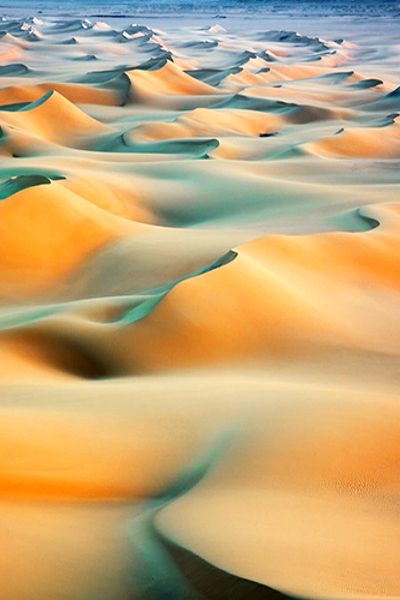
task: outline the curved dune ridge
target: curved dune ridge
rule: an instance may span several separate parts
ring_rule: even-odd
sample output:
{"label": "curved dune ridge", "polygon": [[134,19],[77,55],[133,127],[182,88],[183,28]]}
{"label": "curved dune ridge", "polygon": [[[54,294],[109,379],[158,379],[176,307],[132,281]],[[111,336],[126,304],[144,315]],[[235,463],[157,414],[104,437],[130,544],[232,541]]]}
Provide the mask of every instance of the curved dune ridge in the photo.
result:
{"label": "curved dune ridge", "polygon": [[400,87],[394,65],[400,46],[375,34],[359,42],[281,29],[264,30],[253,21],[231,31],[229,23],[158,28],[141,23],[80,19],[3,19],[0,25],[0,537],[4,550],[0,565],[3,596],[8,600],[70,599],[228,598],[383,599],[400,598],[398,525],[399,479],[400,231]]}

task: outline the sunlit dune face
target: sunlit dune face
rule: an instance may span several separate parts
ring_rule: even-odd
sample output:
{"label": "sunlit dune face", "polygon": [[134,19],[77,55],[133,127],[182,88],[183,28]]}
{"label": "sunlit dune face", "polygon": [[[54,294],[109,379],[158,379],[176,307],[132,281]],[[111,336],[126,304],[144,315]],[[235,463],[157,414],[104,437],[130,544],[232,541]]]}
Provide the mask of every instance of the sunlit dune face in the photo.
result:
{"label": "sunlit dune face", "polygon": [[0,238],[7,251],[0,261],[0,276],[2,280],[2,289],[5,296],[35,292],[56,282],[96,249],[129,231],[129,222],[120,221],[95,206],[56,182],[49,185],[33,187],[22,191],[0,205]]}
{"label": "sunlit dune face", "polygon": [[193,95],[204,95],[213,93],[212,87],[194,79],[185,74],[182,69],[169,62],[158,71],[142,71],[140,70],[127,73],[133,82],[133,94],[140,98],[143,93],[145,99],[148,93],[150,97],[154,94]]}
{"label": "sunlit dune face", "polygon": [[[393,296],[399,289],[399,260],[392,250],[392,242],[398,231],[398,217],[391,212],[381,217],[396,224],[394,238],[370,231],[367,236],[343,234],[291,238],[277,237],[257,241],[238,249],[238,257],[230,265],[177,286],[153,314],[132,329],[118,332],[126,352],[130,347],[135,363],[150,368],[156,363],[158,367],[171,368],[177,363],[189,366],[249,357],[254,361],[261,356],[295,356],[339,343],[371,347],[387,343],[390,349],[396,346],[395,338],[385,332],[387,322],[384,314],[375,313],[375,319],[379,319],[385,333],[377,339],[375,332],[376,323],[370,323],[370,310],[376,306],[377,296],[392,306]],[[247,283],[244,289],[239,282],[245,277]],[[370,329],[370,343],[367,333]]]}
{"label": "sunlit dune face", "polygon": [[53,82],[40,84],[35,86],[23,86],[19,87],[13,86],[7,87],[0,90],[0,102],[5,105],[17,102],[32,102],[37,100],[47,92],[54,90],[58,92],[71,102],[80,104],[119,105],[121,101],[117,94],[110,91],[91,89],[84,85]]}
{"label": "sunlit dune face", "polygon": [[[303,404],[304,413],[296,416],[288,407],[277,409],[265,424],[256,426],[252,438],[247,443],[239,442],[208,478],[189,494],[163,511],[157,519],[163,532],[177,537],[187,546],[212,559],[218,565],[259,581],[266,577],[274,587],[309,597],[343,597],[366,586],[376,594],[395,594],[397,587],[395,572],[399,562],[394,555],[396,526],[393,522],[394,499],[398,493],[398,429],[393,407],[383,415],[381,410],[365,405],[360,416],[360,404],[347,398],[343,404],[339,398],[334,405]],[[201,524],[202,536],[189,524],[194,522]],[[380,540],[378,547],[370,544],[376,537]],[[224,530],[230,531],[219,543]],[[372,565],[379,565],[379,575]]]}
{"label": "sunlit dune face", "polygon": [[363,129],[356,129],[346,132],[341,135],[314,143],[312,146],[312,150],[319,154],[327,156],[344,156],[358,158],[383,158],[394,159],[400,157],[400,128],[398,124],[393,125],[380,129],[367,128]]}
{"label": "sunlit dune face", "polygon": [[[79,146],[79,140],[90,135],[98,135],[107,131],[107,127],[91,118],[68,101],[60,94],[50,91],[47,99],[42,103],[28,111],[16,112],[5,111],[1,116],[4,125],[24,131],[28,131],[39,138],[51,141],[57,143],[73,144],[75,141]],[[60,122],[58,116],[62,114],[62,119]]]}

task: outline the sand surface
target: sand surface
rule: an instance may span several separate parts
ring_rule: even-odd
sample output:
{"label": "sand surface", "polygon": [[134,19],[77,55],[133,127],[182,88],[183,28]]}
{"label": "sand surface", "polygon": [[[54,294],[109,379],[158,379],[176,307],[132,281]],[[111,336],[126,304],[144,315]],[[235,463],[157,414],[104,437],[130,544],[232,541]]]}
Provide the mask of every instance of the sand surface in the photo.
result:
{"label": "sand surface", "polygon": [[354,34],[343,38],[331,23],[321,21],[321,33],[269,27],[254,20],[156,21],[152,24],[53,17],[2,19],[0,37],[0,563],[1,597],[5,600],[255,598],[282,598],[378,600],[400,598],[400,406],[399,402],[400,292],[400,128],[399,45],[392,35],[393,24],[374,33],[373,24],[354,25]]}

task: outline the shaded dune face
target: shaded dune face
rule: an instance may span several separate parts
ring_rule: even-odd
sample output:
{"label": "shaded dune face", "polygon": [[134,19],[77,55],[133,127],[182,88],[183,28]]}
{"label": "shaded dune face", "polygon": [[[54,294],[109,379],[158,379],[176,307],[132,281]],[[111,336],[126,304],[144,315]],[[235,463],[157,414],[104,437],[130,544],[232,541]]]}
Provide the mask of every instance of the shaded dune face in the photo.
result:
{"label": "shaded dune face", "polygon": [[114,25],[82,19],[2,19],[0,47],[0,518],[2,596],[7,600],[251,598],[386,599],[399,597],[399,372],[400,212],[399,207],[400,93],[393,66],[399,46],[375,34],[358,44],[331,36],[327,39],[285,30],[263,30],[255,24],[230,31],[219,25],[155,29],[139,24]]}

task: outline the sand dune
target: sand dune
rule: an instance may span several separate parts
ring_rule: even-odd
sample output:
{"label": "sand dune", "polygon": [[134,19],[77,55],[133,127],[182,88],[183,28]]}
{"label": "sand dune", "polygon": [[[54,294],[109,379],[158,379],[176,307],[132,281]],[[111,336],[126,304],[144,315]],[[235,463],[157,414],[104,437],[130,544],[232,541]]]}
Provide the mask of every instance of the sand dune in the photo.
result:
{"label": "sand dune", "polygon": [[377,128],[371,127],[367,128],[351,128],[348,130],[339,131],[336,136],[321,140],[311,145],[311,149],[316,152],[334,155],[335,156],[345,156],[361,158],[400,158],[400,127],[396,118],[394,123],[383,127]]}
{"label": "sand dune", "polygon": [[0,39],[0,419],[1,594],[6,600],[69,599],[227,598],[384,599],[400,597],[397,507],[399,496],[399,252],[399,88],[392,69],[400,48],[376,34],[357,40],[270,27],[245,20],[233,30],[228,22],[180,27],[172,20],[160,28],[117,18],[47,18],[2,19]]}
{"label": "sand dune", "polygon": [[[85,139],[94,135],[98,135],[108,130],[107,126],[93,119],[57,92],[51,90],[34,102],[4,106],[0,112],[0,125],[14,132],[20,131],[48,141],[78,147],[82,144],[85,145]],[[56,117],[61,114],[63,116],[61,121]]]}

